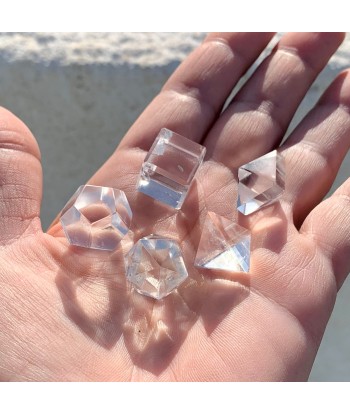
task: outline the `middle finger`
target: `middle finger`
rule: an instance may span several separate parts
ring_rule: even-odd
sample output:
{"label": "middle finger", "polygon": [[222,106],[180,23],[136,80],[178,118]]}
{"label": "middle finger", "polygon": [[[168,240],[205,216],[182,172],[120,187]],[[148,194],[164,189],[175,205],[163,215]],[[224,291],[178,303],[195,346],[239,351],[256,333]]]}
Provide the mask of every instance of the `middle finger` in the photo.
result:
{"label": "middle finger", "polygon": [[250,79],[239,92],[230,105],[214,125],[204,142],[212,159],[234,168],[268,152],[279,144],[298,106],[314,80],[344,39],[344,33],[289,33],[282,37],[280,41],[271,54],[262,63]]}

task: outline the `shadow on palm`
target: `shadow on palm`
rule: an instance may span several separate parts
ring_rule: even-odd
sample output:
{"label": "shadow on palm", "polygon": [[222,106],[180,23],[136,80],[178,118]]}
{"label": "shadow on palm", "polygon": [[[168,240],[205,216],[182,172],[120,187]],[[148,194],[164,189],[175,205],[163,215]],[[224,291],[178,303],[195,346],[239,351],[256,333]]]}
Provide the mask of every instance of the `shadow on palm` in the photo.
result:
{"label": "shadow on palm", "polygon": [[[109,176],[102,184],[122,189],[126,192],[133,212],[133,220],[130,235],[122,241],[119,249],[113,253],[92,251],[68,246],[60,261],[65,265],[55,279],[67,315],[80,330],[101,346],[110,351],[122,337],[134,365],[158,375],[167,368],[200,318],[208,337],[212,333],[220,322],[241,302],[249,295],[250,276],[243,274],[234,274],[196,269],[193,264],[207,210],[212,211],[242,222],[242,218],[235,217],[236,183],[233,173],[227,168],[214,162],[205,162],[201,167],[181,211],[176,211],[136,191],[137,176],[142,160],[139,153],[131,152],[128,177],[133,177],[125,188],[121,179],[114,180]],[[160,301],[140,295],[126,282],[124,256],[138,239],[149,234],[156,234],[173,238],[180,243],[189,274],[188,279],[172,294]],[[266,222],[268,226],[277,226],[276,239],[275,243],[269,239],[260,238],[259,246],[274,250],[281,249],[285,241],[285,233],[281,232],[281,224],[283,212],[278,204],[270,208],[269,213],[273,218]],[[251,227],[251,220],[243,218],[244,226]],[[264,234],[264,225],[260,225],[260,229],[257,235]],[[266,221],[265,215],[262,221]]]}

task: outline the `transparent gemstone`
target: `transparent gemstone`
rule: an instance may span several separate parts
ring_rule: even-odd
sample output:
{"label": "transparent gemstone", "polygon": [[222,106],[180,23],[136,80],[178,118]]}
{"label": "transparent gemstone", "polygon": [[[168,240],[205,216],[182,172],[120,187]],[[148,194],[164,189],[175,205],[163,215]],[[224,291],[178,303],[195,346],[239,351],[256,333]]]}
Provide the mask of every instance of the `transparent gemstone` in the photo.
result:
{"label": "transparent gemstone", "polygon": [[129,252],[126,257],[126,272],[127,278],[134,286],[139,293],[157,299],[161,299],[168,295],[175,289],[188,277],[188,273],[183,258],[180,247],[177,242],[171,239],[155,235],[150,235],[139,240]]}
{"label": "transparent gemstone", "polygon": [[163,128],[158,135],[147,155],[143,163],[137,187],[139,191],[159,201],[176,209],[180,209],[186,197],[194,177],[203,160],[206,151],[205,147],[167,129]]}
{"label": "transparent gemstone", "polygon": [[262,207],[270,204],[277,200],[284,190],[285,181],[284,158],[275,150],[244,165],[239,168],[238,173],[239,184],[238,185],[238,194],[237,209],[246,216],[258,210]]}
{"label": "transparent gemstone", "polygon": [[124,192],[120,190],[107,187],[87,185],[79,187],[63,209],[60,215],[60,221],[66,236],[70,244],[83,247],[104,250],[114,250],[128,231],[131,223],[132,213],[128,201]]}
{"label": "transparent gemstone", "polygon": [[250,244],[251,238],[250,233],[247,229],[242,227],[230,220],[224,217],[218,215],[213,212],[208,212],[204,225],[199,244],[195,260],[195,266],[201,268],[230,271],[233,272],[248,272],[250,265]]}

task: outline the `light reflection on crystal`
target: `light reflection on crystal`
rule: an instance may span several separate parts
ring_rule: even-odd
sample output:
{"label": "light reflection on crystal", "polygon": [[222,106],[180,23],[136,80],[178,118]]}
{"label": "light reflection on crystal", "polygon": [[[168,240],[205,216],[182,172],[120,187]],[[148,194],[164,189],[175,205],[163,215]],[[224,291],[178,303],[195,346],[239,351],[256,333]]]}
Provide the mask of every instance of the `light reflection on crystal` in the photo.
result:
{"label": "light reflection on crystal", "polygon": [[128,231],[131,223],[132,213],[128,201],[124,192],[120,190],[107,187],[87,185],[79,187],[63,209],[60,215],[60,221],[66,236],[70,244],[83,247],[104,250],[114,250]]}
{"label": "light reflection on crystal", "polygon": [[156,235],[150,235],[139,240],[129,252],[126,257],[126,272],[127,278],[134,286],[139,293],[157,299],[161,299],[168,295],[182,283],[187,278],[188,274],[179,245],[174,240]]}
{"label": "light reflection on crystal", "polygon": [[248,272],[250,265],[250,245],[251,237],[249,231],[230,220],[224,217],[218,215],[213,212],[208,212],[203,228],[195,260],[195,266],[201,268],[221,270],[236,272]]}
{"label": "light reflection on crystal", "polygon": [[141,192],[159,201],[176,209],[180,209],[186,197],[194,177],[203,160],[206,150],[203,146],[167,129],[163,128],[160,132],[145,158],[144,162],[142,166],[137,188]]}
{"label": "light reflection on crystal", "polygon": [[277,200],[284,190],[285,182],[284,160],[281,154],[275,150],[242,166],[238,169],[238,194],[237,209],[246,216],[258,210],[262,207],[270,204]]}

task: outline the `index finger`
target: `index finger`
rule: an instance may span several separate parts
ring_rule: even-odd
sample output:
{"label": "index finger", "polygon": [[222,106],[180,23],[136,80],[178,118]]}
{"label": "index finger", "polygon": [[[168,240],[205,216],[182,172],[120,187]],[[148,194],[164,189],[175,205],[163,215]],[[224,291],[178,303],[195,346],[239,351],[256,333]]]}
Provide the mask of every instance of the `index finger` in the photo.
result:
{"label": "index finger", "polygon": [[213,33],[208,35],[202,44],[190,54],[169,79],[160,92],[130,129],[121,143],[120,148],[130,147],[137,147],[148,150],[161,128],[165,127],[194,141],[199,142],[220,113],[226,99],[239,79],[257,58],[262,51],[273,37],[274,33]]}

